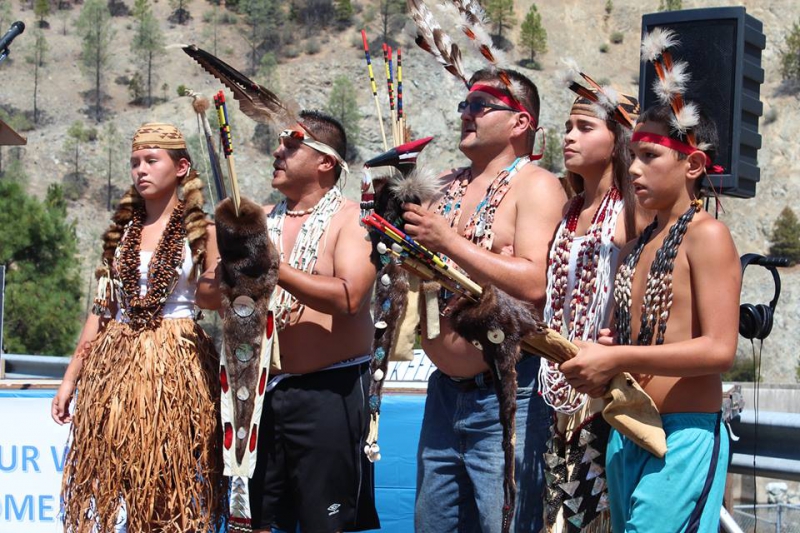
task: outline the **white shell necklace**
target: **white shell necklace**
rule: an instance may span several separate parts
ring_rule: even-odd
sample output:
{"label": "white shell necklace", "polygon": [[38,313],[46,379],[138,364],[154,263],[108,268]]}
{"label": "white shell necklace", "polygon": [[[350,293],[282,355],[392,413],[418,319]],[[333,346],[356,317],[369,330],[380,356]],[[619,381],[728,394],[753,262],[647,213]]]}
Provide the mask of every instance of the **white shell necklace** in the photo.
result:
{"label": "white shell necklace", "polygon": [[[338,186],[334,186],[326,193],[314,207],[301,211],[291,211],[287,209],[287,203],[286,198],[277,204],[267,218],[268,234],[271,241],[279,250],[281,262],[285,260],[282,236],[284,223],[286,216],[296,216],[311,215],[303,223],[296,238],[288,261],[288,265],[304,272],[313,272],[318,256],[320,240],[328,227],[333,216],[341,207],[344,201],[341,191]],[[305,306],[297,303],[297,299],[287,291],[278,288],[274,304],[276,327],[280,331],[290,324],[293,308],[300,315]]]}

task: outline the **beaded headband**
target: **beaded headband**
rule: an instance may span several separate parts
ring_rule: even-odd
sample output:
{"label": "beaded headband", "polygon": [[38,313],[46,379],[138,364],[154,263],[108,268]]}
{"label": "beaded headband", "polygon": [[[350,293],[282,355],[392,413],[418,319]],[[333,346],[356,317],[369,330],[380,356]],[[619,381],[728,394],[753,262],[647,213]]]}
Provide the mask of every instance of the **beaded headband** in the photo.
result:
{"label": "beaded headband", "polygon": [[132,143],[132,151],[144,149],[186,149],[186,144],[183,135],[176,127],[170,124],[162,123],[146,123],[138,128],[134,135]]}

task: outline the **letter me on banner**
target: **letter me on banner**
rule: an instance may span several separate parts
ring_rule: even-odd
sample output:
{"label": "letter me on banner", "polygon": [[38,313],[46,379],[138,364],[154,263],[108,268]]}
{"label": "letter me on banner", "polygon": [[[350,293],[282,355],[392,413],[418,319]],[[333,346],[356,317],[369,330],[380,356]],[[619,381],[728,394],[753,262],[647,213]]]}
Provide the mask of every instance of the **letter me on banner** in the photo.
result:
{"label": "letter me on banner", "polygon": [[58,426],[50,417],[50,406],[55,390],[20,391],[16,390],[0,390],[0,533],[51,533],[63,531],[59,517],[60,507],[60,488],[65,450],[69,433],[69,426]]}

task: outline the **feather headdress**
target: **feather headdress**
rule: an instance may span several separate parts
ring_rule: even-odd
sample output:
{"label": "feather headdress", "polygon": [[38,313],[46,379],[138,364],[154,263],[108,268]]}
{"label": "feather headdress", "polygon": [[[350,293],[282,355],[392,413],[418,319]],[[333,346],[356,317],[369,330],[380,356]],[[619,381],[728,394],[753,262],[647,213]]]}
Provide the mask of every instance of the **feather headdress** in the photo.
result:
{"label": "feather headdress", "polygon": [[294,114],[280,99],[277,95],[261,85],[256,83],[225,62],[210,53],[199,48],[195,45],[181,45],[182,50],[208,72],[221,81],[226,87],[232,91],[243,113],[257,122],[264,123],[270,122],[280,124],[284,124],[295,120]]}
{"label": "feather headdress", "polygon": [[[584,109],[584,114],[588,114],[602,120],[607,120],[609,116],[627,128],[632,129],[639,112],[638,100],[632,96],[619,93],[613,88],[609,86],[601,86],[592,78],[581,70],[577,63],[571,59],[564,60],[566,67],[561,73],[561,81],[565,87],[576,93],[578,97],[573,105],[573,114],[578,109]],[[589,87],[584,86],[583,83],[587,83]]]}
{"label": "feather headdress", "polygon": [[[486,27],[486,13],[477,0],[453,0],[440,6],[444,12],[451,12],[458,21],[458,26],[474,45],[482,56],[497,73],[499,79],[513,98],[518,101],[522,90],[502,69],[502,53],[494,48],[491,37]],[[461,53],[459,48],[443,30],[423,0],[407,0],[408,6],[418,30],[416,42],[422,49],[430,53],[452,73],[468,86],[467,77],[461,67]],[[451,69],[449,63],[457,60],[458,66],[457,73]],[[443,54],[442,47],[436,48],[437,40],[447,44]],[[450,49],[449,60],[447,53]]]}
{"label": "feather headdress", "polygon": [[676,47],[680,44],[673,30],[662,28],[656,28],[642,38],[641,53],[642,60],[653,63],[657,77],[653,84],[653,90],[660,102],[671,107],[674,117],[671,125],[674,130],[685,136],[691,146],[696,146],[694,135],[691,131],[699,122],[698,109],[694,104],[686,104],[683,96],[690,78],[687,62],[681,61],[674,61],[671,54],[670,49]]}
{"label": "feather headdress", "polygon": [[407,0],[409,10],[418,30],[415,41],[418,46],[435,57],[438,62],[449,72],[468,86],[468,82],[463,70],[461,62],[461,52],[458,46],[443,29],[423,0]]}

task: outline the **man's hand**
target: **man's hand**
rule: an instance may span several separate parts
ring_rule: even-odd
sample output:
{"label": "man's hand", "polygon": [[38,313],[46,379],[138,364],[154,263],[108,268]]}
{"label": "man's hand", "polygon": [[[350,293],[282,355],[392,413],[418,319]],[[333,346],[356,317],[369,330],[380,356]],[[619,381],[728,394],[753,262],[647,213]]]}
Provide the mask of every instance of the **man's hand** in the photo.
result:
{"label": "man's hand", "polygon": [[404,210],[403,217],[405,221],[405,232],[419,243],[433,251],[447,254],[448,245],[457,237],[447,221],[442,217],[425,209],[417,204],[405,203],[401,206]]}
{"label": "man's hand", "polygon": [[606,391],[609,382],[618,372],[614,366],[607,348],[598,344],[588,343],[577,340],[573,342],[581,349],[575,357],[561,364],[559,368],[573,388],[579,392],[587,394],[592,397],[602,397]]}

